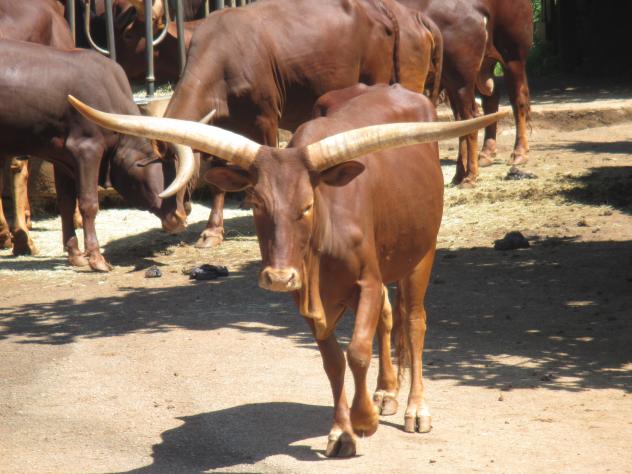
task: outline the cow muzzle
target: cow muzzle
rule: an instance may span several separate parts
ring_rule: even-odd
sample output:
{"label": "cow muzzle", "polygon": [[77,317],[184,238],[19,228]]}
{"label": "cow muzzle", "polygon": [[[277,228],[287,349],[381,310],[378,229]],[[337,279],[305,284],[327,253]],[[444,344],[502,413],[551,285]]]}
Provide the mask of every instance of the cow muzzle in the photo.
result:
{"label": "cow muzzle", "polygon": [[187,225],[187,217],[185,213],[178,211],[176,211],[161,219],[162,223],[162,227],[164,231],[170,234],[177,234],[182,232],[186,229]]}
{"label": "cow muzzle", "polygon": [[279,268],[266,267],[261,271],[259,278],[259,286],[264,289],[276,292],[287,292],[299,290],[302,286],[301,277],[298,271],[292,268]]}

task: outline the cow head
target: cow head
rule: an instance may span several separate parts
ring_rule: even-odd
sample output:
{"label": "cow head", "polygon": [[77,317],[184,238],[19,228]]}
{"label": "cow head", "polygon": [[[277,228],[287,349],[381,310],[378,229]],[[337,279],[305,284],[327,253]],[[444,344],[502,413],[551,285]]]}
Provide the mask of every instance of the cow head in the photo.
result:
{"label": "cow head", "polygon": [[[117,191],[133,206],[150,211],[161,219],[163,229],[170,233],[177,233],[183,231],[186,227],[187,216],[183,204],[183,199],[177,199],[175,195],[182,193],[191,173],[186,169],[188,160],[194,161],[191,150],[187,147],[178,146],[174,153],[170,153],[166,159],[162,157],[167,153],[160,153],[154,143],[134,137],[123,135],[115,154],[111,161],[109,172],[111,182]],[[168,187],[165,194],[166,183],[172,181],[172,185]],[[181,165],[176,168],[177,163]]]}
{"label": "cow head", "polygon": [[182,144],[221,158],[231,163],[228,167],[211,169],[206,176],[207,180],[226,191],[248,190],[248,202],[252,205],[263,263],[259,281],[261,287],[274,291],[295,291],[301,288],[303,261],[309,249],[311,235],[319,221],[319,210],[315,205],[314,198],[320,183],[343,187],[365,169],[355,158],[390,148],[411,145],[467,135],[498,120],[504,113],[493,114],[467,121],[448,123],[400,123],[370,126],[333,135],[306,147],[279,149],[260,145],[242,136],[212,126],[174,119],[117,115],[98,112],[82,104],[73,103],[84,115],[104,127],[121,132]]}
{"label": "cow head", "polygon": [[[146,74],[145,50],[146,46],[146,30],[144,0],[128,0],[117,7],[115,25],[115,36],[117,56],[117,61],[121,64],[129,78],[134,79],[144,78]],[[152,18],[153,30],[155,35],[166,27],[164,20],[166,12],[162,0],[154,0],[152,10]],[[175,33],[175,26],[170,24],[169,32],[173,37]]]}
{"label": "cow head", "polygon": [[[109,177],[114,186],[127,201],[137,207],[148,210],[160,218],[164,230],[170,233],[176,233],[185,229],[187,217],[183,196],[189,183],[197,171],[197,164],[191,147],[171,143],[169,153],[160,153],[154,141],[123,135],[110,162]],[[86,106],[70,95],[69,102],[81,112]],[[202,120],[209,120],[210,114]],[[153,117],[146,117],[150,119],[161,120]],[[172,184],[165,185],[170,179]]]}

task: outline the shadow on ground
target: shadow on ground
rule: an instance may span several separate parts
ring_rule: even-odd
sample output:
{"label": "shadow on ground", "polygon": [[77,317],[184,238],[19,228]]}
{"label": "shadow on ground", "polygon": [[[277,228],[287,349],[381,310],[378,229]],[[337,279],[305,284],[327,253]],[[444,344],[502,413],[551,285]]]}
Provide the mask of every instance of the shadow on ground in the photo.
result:
{"label": "shadow on ground", "polygon": [[[141,233],[127,236],[111,241],[104,246],[104,255],[113,265],[124,266],[134,265],[137,269],[148,267],[155,264],[150,258],[165,251],[170,247],[180,244],[194,245],[200,234],[206,228],[206,222],[198,222],[188,226],[183,233],[175,235],[169,235],[159,228],[155,228]],[[226,239],[245,236],[250,237],[255,237],[252,215],[229,218],[225,222]]]}
{"label": "shadow on ground", "polygon": [[[632,99],[632,89],[627,79],[611,79],[607,80],[574,76],[551,76],[549,77],[538,77],[530,78],[531,100],[532,105],[556,103],[576,103],[618,99],[619,100]],[[503,81],[495,81],[501,83],[504,87]]]}
{"label": "shadow on ground", "polygon": [[[558,390],[583,390],[593,388],[616,388],[632,391],[632,321],[629,310],[632,305],[632,241],[584,243],[553,239],[539,242],[530,249],[517,252],[497,252],[489,248],[439,250],[427,304],[429,320],[425,355],[426,375],[434,379],[452,379],[463,385],[486,386],[490,388],[543,387]],[[122,288],[116,295],[85,300],[63,299],[47,303],[8,305],[0,309],[0,340],[11,337],[20,344],[68,344],[79,338],[103,338],[135,333],[168,332],[175,328],[204,331],[228,327],[241,331],[262,333],[272,337],[291,338],[294,344],[315,348],[312,337],[287,295],[265,292],[257,287],[256,278],[260,263],[251,261],[225,279],[209,282],[193,283],[180,277],[176,285],[163,288]],[[348,340],[353,322],[351,315],[346,315],[337,331],[343,342]]]}
{"label": "shadow on ground", "polygon": [[628,214],[632,214],[632,166],[618,166],[616,167],[608,167],[592,168],[588,170],[587,174],[577,177],[568,178],[576,186],[563,192],[565,198],[571,201],[591,205],[608,205],[616,208]]}
{"label": "shadow on ground", "polygon": [[307,445],[293,444],[298,441],[323,435],[331,428],[331,407],[307,405],[297,403],[275,402],[273,403],[249,404],[227,409],[180,418],[184,425],[163,433],[161,443],[153,446],[153,463],[146,467],[129,471],[129,473],[142,473],[205,472],[211,469],[218,469],[243,464],[253,464],[274,455],[286,455],[302,461],[315,461],[326,459]]}

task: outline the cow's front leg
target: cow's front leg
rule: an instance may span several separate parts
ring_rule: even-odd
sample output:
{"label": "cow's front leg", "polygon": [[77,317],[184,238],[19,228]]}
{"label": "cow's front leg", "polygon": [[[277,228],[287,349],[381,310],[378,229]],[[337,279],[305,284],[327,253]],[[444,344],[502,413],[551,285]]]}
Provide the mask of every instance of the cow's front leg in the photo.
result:
{"label": "cow's front leg", "polygon": [[62,223],[62,238],[63,244],[68,256],[68,261],[70,265],[80,267],[88,265],[88,261],[81,251],[80,251],[73,221],[73,215],[77,199],[75,180],[59,167],[59,165],[55,165],[54,170],[55,184],[57,201]]}
{"label": "cow's front leg", "polygon": [[27,212],[29,211],[28,196],[28,161],[13,158],[11,162],[11,171],[13,176],[14,216],[13,227],[12,231],[13,235],[13,255],[36,255],[38,251],[29,234],[27,220]]}
{"label": "cow's front leg", "polygon": [[209,187],[212,200],[212,209],[206,227],[196,242],[195,247],[200,248],[211,248],[220,245],[224,239],[223,212],[224,209],[225,193],[218,188],[209,184]]}
{"label": "cow's front leg", "polygon": [[112,268],[101,254],[96,232],[95,221],[99,208],[98,195],[99,162],[104,152],[103,146],[90,140],[83,141],[79,140],[67,147],[74,153],[77,165],[79,209],[82,217],[83,225],[85,254],[93,271],[109,272]]}
{"label": "cow's front leg", "polygon": [[[326,339],[316,340],[321,354],[324,369],[330,382],[334,401],[334,421],[328,438],[328,442],[325,453],[326,457],[349,457],[356,454],[356,441],[351,422],[349,408],[344,389],[345,361],[344,354],[337,341],[333,331]],[[310,326],[314,335],[316,335],[313,320],[305,318]]]}
{"label": "cow's front leg", "polygon": [[388,290],[385,286],[383,289],[383,302],[377,329],[378,336],[379,356],[379,370],[377,382],[377,387],[373,397],[374,402],[380,414],[386,416],[396,414],[398,407],[397,396],[398,386],[398,382],[392,362],[391,351],[391,337],[393,326],[393,313],[388,294]]}
{"label": "cow's front leg", "polygon": [[96,180],[94,181],[94,190],[85,188],[87,187],[91,188],[93,186],[83,185],[80,180],[79,203],[79,207],[83,222],[84,242],[85,252],[90,268],[95,271],[104,272],[112,271],[112,267],[101,254],[96,232],[95,221],[99,207]]}
{"label": "cow's front leg", "polygon": [[349,366],[353,374],[355,387],[355,393],[351,409],[351,421],[355,433],[362,436],[371,436],[377,430],[379,418],[377,410],[368,391],[367,382],[367,373],[370,365],[372,353],[372,344],[382,307],[382,283],[378,280],[363,280],[360,284],[360,292],[353,334],[347,350],[347,357]]}

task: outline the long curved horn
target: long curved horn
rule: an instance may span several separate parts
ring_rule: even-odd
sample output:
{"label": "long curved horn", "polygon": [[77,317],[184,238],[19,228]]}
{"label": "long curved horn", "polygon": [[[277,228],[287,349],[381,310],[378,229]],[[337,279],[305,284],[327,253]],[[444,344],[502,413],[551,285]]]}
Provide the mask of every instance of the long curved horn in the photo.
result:
{"label": "long curved horn", "polygon": [[[176,175],[173,181],[159,196],[162,199],[170,197],[176,194],[184,187],[185,187],[192,178],[195,173],[195,159],[193,155],[193,150],[187,146],[176,144],[171,144],[176,155],[179,159],[180,164],[178,167]],[[216,109],[214,109],[199,121],[199,123],[206,124],[210,122],[216,113]]]}
{"label": "long curved horn", "polygon": [[172,144],[175,153],[178,157],[179,163],[174,180],[172,182],[164,191],[159,194],[159,197],[163,199],[170,197],[176,194],[189,183],[195,173],[195,159],[191,147],[177,144]]}
{"label": "long curved horn", "polygon": [[90,120],[101,126],[121,133],[190,146],[192,148],[220,158],[247,170],[253,163],[261,145],[242,136],[219,128],[195,122],[159,117],[111,114],[93,109],[69,94],[68,100],[73,107]]}
{"label": "long curved horn", "polygon": [[369,126],[333,135],[306,147],[309,163],[315,170],[322,171],[341,163],[371,153],[391,148],[412,145],[468,135],[497,121],[506,116],[509,112],[500,112],[469,120],[448,122],[397,123]]}

